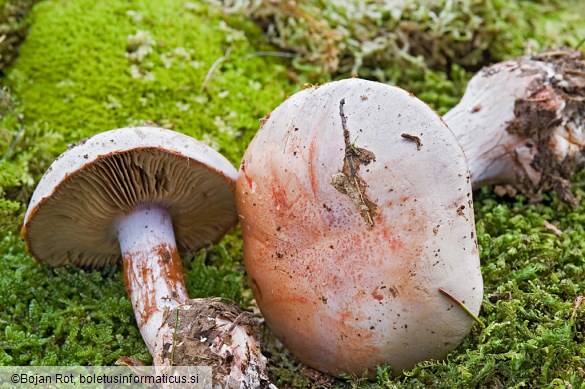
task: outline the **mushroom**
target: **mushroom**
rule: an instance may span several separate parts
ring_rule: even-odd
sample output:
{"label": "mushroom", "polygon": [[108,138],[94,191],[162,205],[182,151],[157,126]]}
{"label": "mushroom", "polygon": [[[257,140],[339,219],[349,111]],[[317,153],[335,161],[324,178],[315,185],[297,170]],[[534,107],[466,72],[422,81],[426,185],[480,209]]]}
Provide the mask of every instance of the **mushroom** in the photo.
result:
{"label": "mushroom", "polygon": [[251,318],[235,307],[224,304],[216,298],[190,300],[185,286],[185,276],[179,252],[194,252],[219,240],[237,221],[233,192],[237,173],[231,164],[217,152],[192,138],[169,130],[143,127],[119,129],[98,134],[71,147],[53,163],[37,186],[26,212],[22,235],[33,258],[53,266],[69,264],[85,267],[97,267],[117,262],[123,257],[125,283],[141,334],[157,366],[180,365],[214,365],[214,378],[234,386],[267,384],[266,362],[254,337],[256,326]]}
{"label": "mushroom", "polygon": [[444,120],[455,134],[465,153],[469,163],[473,189],[490,184],[511,185],[534,200],[538,200],[543,190],[554,189],[562,200],[575,204],[568,179],[578,169],[584,166],[585,159],[582,151],[585,146],[585,59],[579,51],[562,50],[549,52],[495,64],[483,69],[471,79],[460,103],[444,115]]}
{"label": "mushroom", "polygon": [[457,140],[438,115],[414,96],[401,89],[361,79],[347,79],[304,90],[295,94],[272,112],[250,144],[242,161],[236,185],[236,202],[243,234],[245,265],[253,293],[269,327],[291,352],[308,365],[333,375],[373,373],[377,365],[388,363],[397,374],[423,360],[443,358],[458,345],[469,332],[480,307],[483,291],[467,162]]}

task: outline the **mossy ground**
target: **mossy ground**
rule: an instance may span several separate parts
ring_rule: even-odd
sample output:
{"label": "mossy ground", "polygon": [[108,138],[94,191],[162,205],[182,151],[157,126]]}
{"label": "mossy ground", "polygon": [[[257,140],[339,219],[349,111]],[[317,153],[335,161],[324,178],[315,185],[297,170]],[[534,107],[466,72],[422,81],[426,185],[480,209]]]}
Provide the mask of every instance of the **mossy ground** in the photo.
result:
{"label": "mossy ground", "polygon": [[[131,307],[125,293],[119,267],[98,271],[84,271],[73,268],[53,269],[37,264],[27,255],[18,233],[26,204],[35,184],[54,158],[74,142],[99,132],[130,125],[155,124],[191,135],[215,147],[237,166],[245,148],[257,129],[259,119],[294,90],[285,73],[285,66],[279,61],[257,55],[266,48],[262,35],[251,22],[222,18],[218,9],[198,3],[186,4],[176,1],[41,1],[29,17],[32,26],[18,59],[3,81],[3,117],[0,132],[0,183],[1,241],[0,288],[1,364],[113,364],[119,356],[129,355],[146,360],[150,358],[136,328]],[[223,296],[245,304],[240,239],[235,231],[214,249],[186,259],[190,296]],[[129,35],[149,50],[141,58],[129,58],[136,48]],[[229,56],[210,74],[211,65],[229,51]]]}
{"label": "mossy ground", "polygon": [[[119,266],[91,272],[70,267],[55,269],[35,263],[27,253],[18,233],[31,191],[46,168],[69,144],[96,133],[129,125],[152,123],[191,135],[219,149],[235,166],[259,125],[258,120],[306,82],[325,82],[330,76],[294,71],[287,59],[262,55],[272,50],[257,27],[240,17],[223,15],[218,8],[198,1],[144,0],[121,1],[41,0],[27,18],[31,28],[16,60],[2,77],[0,141],[0,365],[112,365],[121,355],[151,361],[141,339],[124,288]],[[488,189],[476,194],[475,210],[486,294],[480,316],[487,328],[476,326],[464,343],[443,362],[424,362],[400,379],[392,379],[384,366],[379,369],[377,381],[310,379],[303,368],[275,344],[269,348],[276,384],[307,387],[319,382],[339,386],[460,387],[585,386],[585,303],[578,307],[578,297],[585,294],[585,204],[585,173],[574,179],[579,206],[572,210],[551,195],[539,205],[527,204],[524,199],[497,199]],[[218,246],[185,259],[190,296],[224,296],[246,306],[251,300],[242,269],[241,239],[236,229]],[[551,7],[547,2],[529,4],[535,9],[533,21],[507,25],[510,53],[498,51],[498,42],[493,42],[493,51],[504,58],[520,55],[528,37],[541,48],[560,41],[571,43],[585,37],[585,27],[575,22],[585,3],[575,1],[553,12],[537,12]],[[387,74],[400,73],[401,86],[412,91],[442,113],[457,102],[471,73],[455,65],[449,79],[443,70],[422,72],[417,68],[389,68]],[[547,220],[561,231],[559,236],[544,225]]]}

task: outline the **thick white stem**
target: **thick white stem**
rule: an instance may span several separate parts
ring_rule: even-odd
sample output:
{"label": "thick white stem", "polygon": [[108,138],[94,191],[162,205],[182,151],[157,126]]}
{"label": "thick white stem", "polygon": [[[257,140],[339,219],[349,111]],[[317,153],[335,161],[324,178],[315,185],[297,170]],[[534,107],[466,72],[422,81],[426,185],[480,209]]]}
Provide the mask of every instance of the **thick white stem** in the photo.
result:
{"label": "thick white stem", "polygon": [[177,250],[171,217],[166,210],[155,206],[143,206],[133,211],[120,220],[118,227],[118,236],[124,263],[124,276],[127,292],[132,304],[140,331],[149,351],[153,354],[157,340],[157,335],[165,319],[165,312],[182,304],[188,299],[182,263]]}
{"label": "thick white stem", "polygon": [[[470,167],[472,185],[474,189],[491,184],[509,184],[517,182],[518,154],[529,153],[535,144],[507,131],[507,127],[515,117],[514,109],[516,100],[526,98],[529,92],[529,87],[540,74],[523,73],[522,69],[515,63],[511,61],[495,65],[481,72],[471,80],[460,103],[444,116],[445,121],[457,138],[464,151]],[[531,157],[527,163],[521,163],[537,181],[540,177],[530,167]]]}
{"label": "thick white stem", "polygon": [[483,69],[470,80],[461,102],[444,116],[445,121],[455,134],[469,162],[473,189],[490,184],[510,184],[533,200],[538,200],[542,191],[554,189],[562,200],[574,205],[577,201],[572,194],[569,181],[571,174],[585,165],[585,75],[585,63],[581,52],[567,50],[547,52],[534,56],[498,63]]}

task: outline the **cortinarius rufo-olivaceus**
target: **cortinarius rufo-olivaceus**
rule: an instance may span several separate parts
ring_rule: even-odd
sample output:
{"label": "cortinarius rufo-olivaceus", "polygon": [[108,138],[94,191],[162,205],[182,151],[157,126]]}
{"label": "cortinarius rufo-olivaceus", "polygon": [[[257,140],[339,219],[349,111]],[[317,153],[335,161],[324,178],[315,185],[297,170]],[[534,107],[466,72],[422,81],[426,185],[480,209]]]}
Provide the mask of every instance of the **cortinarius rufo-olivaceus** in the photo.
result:
{"label": "cortinarius rufo-olivaceus", "polygon": [[483,294],[468,166],[460,146],[440,117],[422,102],[402,89],[360,79],[348,79],[304,90],[292,96],[270,114],[251,143],[242,161],[236,187],[237,206],[243,232],[245,264],[256,300],[270,328],[296,356],[309,365],[332,374],[373,372],[378,364],[389,364],[396,373],[412,368],[419,361],[445,357],[467,335],[480,308]]}

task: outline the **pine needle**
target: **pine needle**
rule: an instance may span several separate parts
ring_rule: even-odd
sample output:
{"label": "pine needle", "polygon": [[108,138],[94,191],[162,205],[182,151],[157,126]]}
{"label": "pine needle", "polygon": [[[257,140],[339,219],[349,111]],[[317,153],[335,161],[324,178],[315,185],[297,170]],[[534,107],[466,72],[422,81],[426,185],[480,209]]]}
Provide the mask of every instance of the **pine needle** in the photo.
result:
{"label": "pine needle", "polygon": [[458,300],[448,292],[441,288],[438,288],[439,292],[447,297],[452,301],[458,305],[461,309],[475,321],[483,328],[485,329],[486,328],[485,324],[466,307],[463,303]]}

